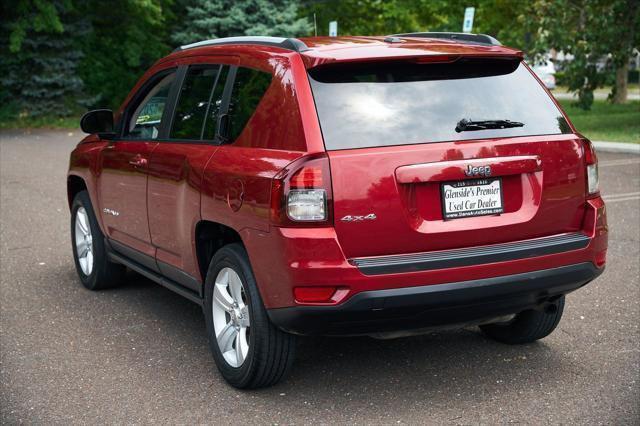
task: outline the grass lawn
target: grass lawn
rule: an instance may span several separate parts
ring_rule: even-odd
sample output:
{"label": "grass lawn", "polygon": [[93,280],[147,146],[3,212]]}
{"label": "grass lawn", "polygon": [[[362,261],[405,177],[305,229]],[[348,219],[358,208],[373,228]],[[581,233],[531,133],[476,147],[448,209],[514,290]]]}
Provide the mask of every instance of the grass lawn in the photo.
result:
{"label": "grass lawn", "polygon": [[[636,94],[640,92],[640,85],[637,83],[629,83],[627,89],[629,94],[636,93]],[[607,97],[611,93],[612,87],[600,87],[595,90],[594,94],[606,95]],[[555,93],[568,93],[568,88],[565,86],[558,86],[552,91]]]}
{"label": "grass lawn", "polygon": [[14,117],[4,116],[0,114],[0,129],[16,129],[39,128],[64,129],[78,129],[80,126],[80,117],[68,117],[58,118],[42,116],[43,117]]}
{"label": "grass lawn", "polygon": [[[571,100],[560,100],[561,104],[578,130],[588,138],[595,141],[607,141],[640,143],[640,101],[632,101],[623,105],[613,105],[603,100],[595,100],[591,110],[585,111],[573,106]],[[9,117],[4,114],[0,114],[0,129],[31,128],[79,129],[79,117],[53,118],[52,117],[24,118]]]}
{"label": "grass lawn", "polygon": [[593,141],[607,141],[640,143],[640,101],[631,101],[623,105],[613,105],[601,100],[596,100],[593,105],[591,111],[585,111],[571,105],[573,101],[569,100],[559,101],[577,130]]}

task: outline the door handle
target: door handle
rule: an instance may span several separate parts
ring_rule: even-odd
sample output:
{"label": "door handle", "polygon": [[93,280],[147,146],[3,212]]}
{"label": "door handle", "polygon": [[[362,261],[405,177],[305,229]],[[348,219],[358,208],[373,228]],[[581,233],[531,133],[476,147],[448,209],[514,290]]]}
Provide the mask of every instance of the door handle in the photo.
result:
{"label": "door handle", "polygon": [[130,160],[129,163],[129,164],[134,166],[135,167],[145,167],[147,164],[147,159],[139,155],[137,155],[137,156]]}

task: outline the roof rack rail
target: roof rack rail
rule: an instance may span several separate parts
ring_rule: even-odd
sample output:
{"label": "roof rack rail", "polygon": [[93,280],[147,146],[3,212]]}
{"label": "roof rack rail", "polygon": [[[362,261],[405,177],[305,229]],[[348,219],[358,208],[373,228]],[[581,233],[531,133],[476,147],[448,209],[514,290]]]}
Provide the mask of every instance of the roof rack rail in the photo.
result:
{"label": "roof rack rail", "polygon": [[234,44],[241,45],[263,45],[277,47],[298,52],[303,52],[309,49],[307,45],[299,39],[293,38],[274,37],[262,36],[239,36],[237,37],[230,37],[207,40],[181,46],[175,49],[174,52],[176,52],[198,47],[209,46]]}
{"label": "roof rack rail", "polygon": [[431,38],[455,40],[474,44],[502,46],[498,40],[491,36],[484,34],[461,33],[453,32],[417,32],[413,33],[393,34],[388,37],[402,37],[425,38]]}

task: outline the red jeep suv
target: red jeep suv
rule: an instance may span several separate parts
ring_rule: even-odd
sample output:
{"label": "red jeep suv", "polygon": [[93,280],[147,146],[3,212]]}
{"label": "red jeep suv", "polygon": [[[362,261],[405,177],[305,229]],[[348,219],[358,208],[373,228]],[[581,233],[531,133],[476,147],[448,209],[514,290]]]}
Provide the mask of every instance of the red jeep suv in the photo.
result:
{"label": "red jeep suv", "polygon": [[296,335],[369,335],[381,338],[405,336],[443,327],[477,325],[491,338],[510,344],[531,342],[551,334],[562,316],[566,294],[587,284],[603,271],[607,247],[605,204],[599,194],[597,160],[591,143],[578,133],[553,98],[523,60],[522,52],[505,47],[490,36],[452,33],[412,33],[381,37],[306,38],[238,37],[205,41],[178,48],[145,73],[118,111],[96,110],[85,114],[80,125],[88,135],[71,154],[67,184],[74,260],[82,284],[93,290],[117,285],[127,267],[203,306],[211,350],[222,376],[237,388],[255,388],[277,383],[291,367]]}

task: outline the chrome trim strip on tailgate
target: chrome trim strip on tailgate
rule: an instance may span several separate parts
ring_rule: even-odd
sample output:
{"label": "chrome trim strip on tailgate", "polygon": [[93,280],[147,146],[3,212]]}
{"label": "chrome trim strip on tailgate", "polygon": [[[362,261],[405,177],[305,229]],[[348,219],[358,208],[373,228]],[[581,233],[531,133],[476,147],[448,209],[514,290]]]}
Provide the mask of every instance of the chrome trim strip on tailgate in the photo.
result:
{"label": "chrome trim strip on tailgate", "polygon": [[356,266],[364,275],[374,275],[422,271],[483,264],[528,258],[558,253],[585,248],[590,243],[590,238],[582,233],[569,233],[547,237],[485,246],[421,253],[349,259],[350,263]]}

